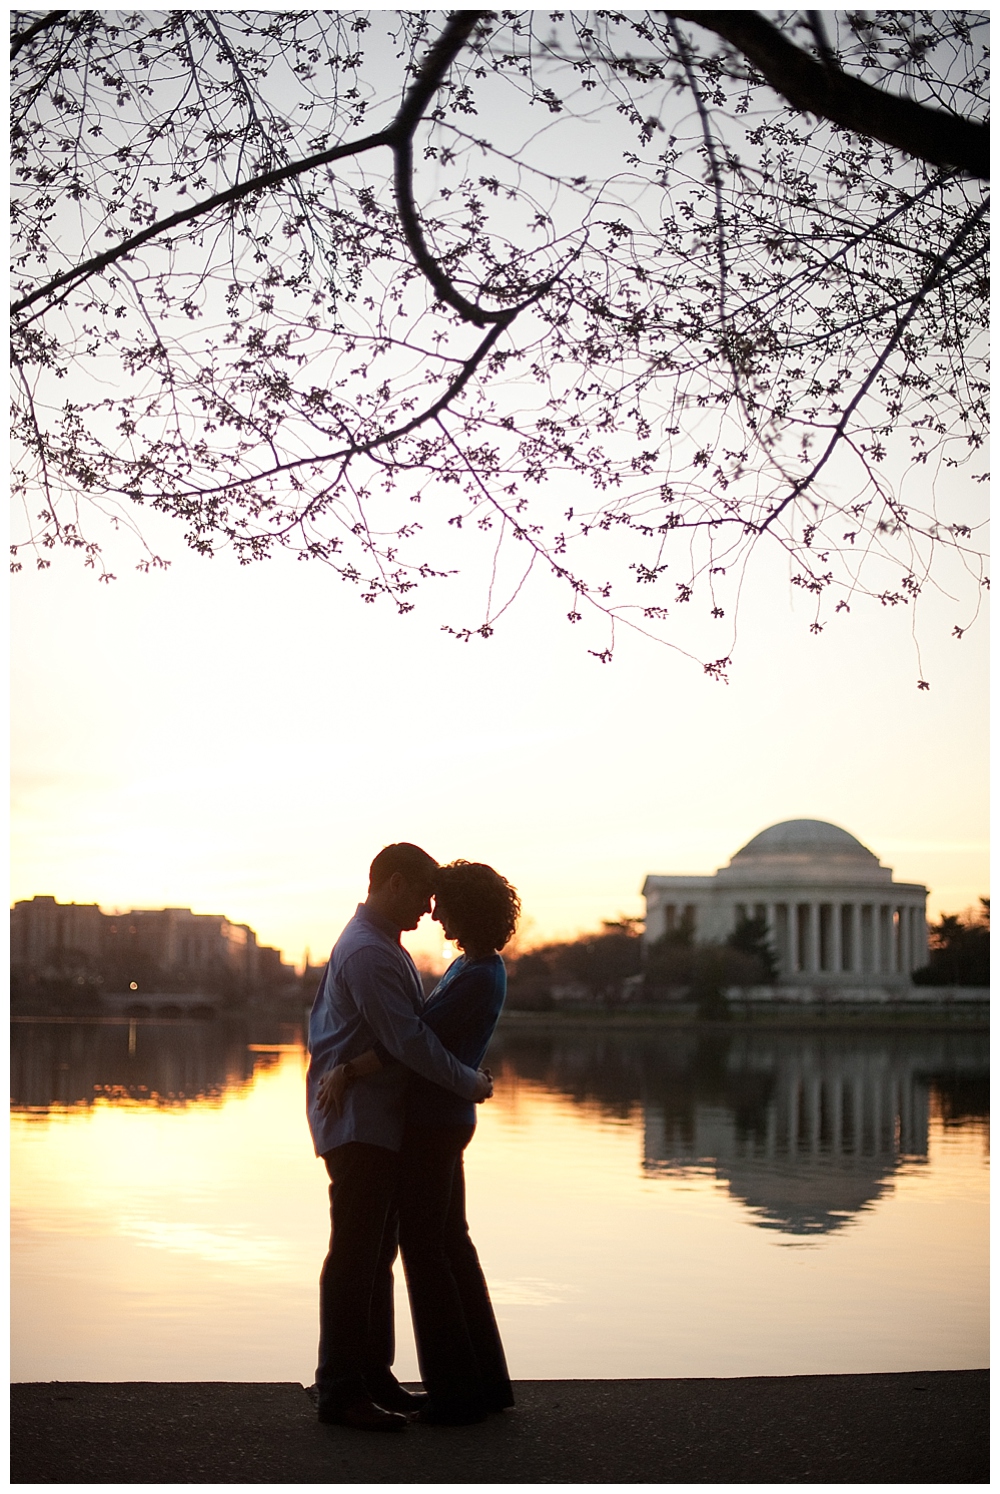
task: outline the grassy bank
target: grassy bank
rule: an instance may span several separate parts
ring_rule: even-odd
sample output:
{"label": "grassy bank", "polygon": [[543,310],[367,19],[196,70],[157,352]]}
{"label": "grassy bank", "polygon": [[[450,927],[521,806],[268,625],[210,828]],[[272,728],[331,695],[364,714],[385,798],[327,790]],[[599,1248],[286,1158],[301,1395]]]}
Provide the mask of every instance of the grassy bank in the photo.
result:
{"label": "grassy bank", "polygon": [[899,1004],[885,1007],[839,1005],[835,1006],[734,1006],[725,1019],[709,1020],[699,1015],[696,1006],[618,1010],[578,1008],[544,1012],[505,1009],[499,1022],[500,1031],[561,1031],[573,1029],[634,1030],[694,1027],[709,1030],[729,1030],[746,1027],[774,1030],[855,1029],[878,1030],[936,1029],[989,1030],[989,1006],[982,1003],[954,1004],[943,1006]]}

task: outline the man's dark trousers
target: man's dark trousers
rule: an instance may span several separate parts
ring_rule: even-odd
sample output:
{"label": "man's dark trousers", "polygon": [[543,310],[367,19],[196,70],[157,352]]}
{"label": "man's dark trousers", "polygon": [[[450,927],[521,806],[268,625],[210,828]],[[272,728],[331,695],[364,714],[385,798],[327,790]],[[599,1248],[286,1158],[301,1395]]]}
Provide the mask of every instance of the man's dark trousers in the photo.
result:
{"label": "man's dark trousers", "polygon": [[323,1155],[330,1180],[331,1242],[320,1276],[320,1343],[316,1382],[321,1410],[336,1410],[387,1381],[394,1356],[393,1263],[397,1249],[396,1187],[399,1155],[389,1149],[362,1142],[349,1142]]}

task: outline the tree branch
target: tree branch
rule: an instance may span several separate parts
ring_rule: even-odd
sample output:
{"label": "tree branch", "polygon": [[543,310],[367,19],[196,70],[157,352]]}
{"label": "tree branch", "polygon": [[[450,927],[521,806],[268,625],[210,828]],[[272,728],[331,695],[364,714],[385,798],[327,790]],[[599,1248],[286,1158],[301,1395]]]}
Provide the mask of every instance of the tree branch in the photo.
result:
{"label": "tree branch", "polygon": [[450,13],[444,30],[429,50],[418,70],[415,81],[406,93],[391,129],[397,138],[411,137],[430,100],[441,84],[450,66],[479,22],[490,14],[484,11],[456,11]]}
{"label": "tree branch", "polygon": [[22,48],[39,33],[52,26],[58,24],[70,14],[69,10],[56,10],[47,13],[29,26],[22,32],[14,33],[11,39],[10,61],[13,62]]}
{"label": "tree branch", "polygon": [[989,180],[989,124],[972,121],[885,92],[830,65],[819,62],[794,44],[757,11],[700,11],[673,11],[666,13],[704,27],[732,44],[796,110],[826,119],[835,124],[880,141],[928,163],[956,167],[980,179]]}
{"label": "tree branch", "polygon": [[968,218],[948,246],[938,255],[911,299],[908,309],[898,322],[892,334],[871,369],[846,406],[823,453],[807,474],[795,482],[790,492],[757,528],[759,533],[765,532],[788,506],[813,484],[844,435],[851,416],[872,387],[920,306],[936,287],[949,260],[988,213],[988,199]]}
{"label": "tree branch", "polygon": [[460,293],[429,250],[418,216],[412,190],[412,139],[408,136],[394,146],[394,182],[396,206],[409,248],[418,267],[430,283],[440,300],[453,308],[467,321],[480,328],[492,323],[507,324],[517,312],[510,308],[497,311],[487,311],[475,305]]}
{"label": "tree branch", "polygon": [[[493,325],[474,352],[465,361],[442,395],[426,409],[404,424],[369,440],[356,443],[337,450],[293,459],[247,477],[199,490],[197,496],[203,498],[249,485],[304,467],[371,454],[380,448],[402,439],[428,421],[437,418],[464,388],[505,329],[506,323],[500,322]],[[155,494],[141,493],[142,500],[155,500]],[[130,489],[125,496],[137,496]]]}
{"label": "tree branch", "polygon": [[235,185],[212,197],[174,214],[168,218],[156,221],[137,234],[106,251],[62,273],[11,304],[11,314],[15,315],[62,287],[99,272],[117,260],[127,256],[152,239],[218,208],[275,185],[307,171],[347,156],[360,154],[389,143],[386,130],[354,142],[337,146]]}
{"label": "tree branch", "polygon": [[337,146],[239,183],[168,218],[154,222],[142,231],[50,280],[11,305],[11,315],[15,315],[64,286],[96,273],[153,239],[210,212],[323,165],[385,145],[393,146],[395,156],[397,202],[413,255],[441,299],[479,328],[494,322],[507,323],[517,313],[513,308],[494,313],[479,311],[453,287],[428,250],[416,216],[410,180],[412,168],[412,136],[418,122],[460,50],[486,11],[452,12],[443,32],[428,52],[390,127],[353,143]]}
{"label": "tree branch", "polygon": [[394,192],[397,211],[411,252],[417,265],[441,300],[459,313],[463,319],[480,328],[493,324],[505,325],[513,319],[519,307],[487,312],[463,296],[430,251],[419,218],[413,193],[413,134],[434,93],[440,86],[448,69],[480,20],[489,13],[478,11],[452,12],[444,30],[421,64],[416,80],[407,93],[391,129],[394,158]]}

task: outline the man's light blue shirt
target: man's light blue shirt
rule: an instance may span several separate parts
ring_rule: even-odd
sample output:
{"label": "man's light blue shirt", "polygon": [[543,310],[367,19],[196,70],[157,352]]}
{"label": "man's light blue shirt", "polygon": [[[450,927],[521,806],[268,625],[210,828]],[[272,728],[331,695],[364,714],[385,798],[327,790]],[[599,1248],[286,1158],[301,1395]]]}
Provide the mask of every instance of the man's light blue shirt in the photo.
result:
{"label": "man's light blue shirt", "polygon": [[[411,1069],[456,1094],[472,1100],[478,1091],[478,1073],[455,1058],[420,1019],[423,996],[420,978],[411,957],[399,942],[399,929],[362,903],[334,946],[310,1014],[309,1041],[310,1064],[307,1079],[307,1111],[316,1154],[321,1155],[348,1142],[366,1142],[398,1152],[402,1143],[407,1070]],[[369,1078],[357,1080],[348,1088],[343,1115],[323,1115],[315,1098],[320,1078],[336,1065],[360,1056],[379,1042],[403,1066],[389,1065]]]}

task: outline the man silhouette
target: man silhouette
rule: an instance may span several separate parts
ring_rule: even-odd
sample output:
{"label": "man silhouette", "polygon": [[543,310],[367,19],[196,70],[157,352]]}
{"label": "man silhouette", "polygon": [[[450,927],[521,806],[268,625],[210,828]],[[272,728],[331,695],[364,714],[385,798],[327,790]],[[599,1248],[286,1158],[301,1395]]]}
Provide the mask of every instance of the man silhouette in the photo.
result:
{"label": "man silhouette", "polygon": [[[480,1101],[493,1093],[490,1077],[459,1062],[419,1019],[424,994],[416,967],[400,942],[401,931],[414,928],[429,910],[437,864],[425,851],[406,842],[386,846],[371,863],[368,894],[335,943],[310,1014],[307,1108],[316,1154],[323,1158],[330,1180],[331,1240],[320,1278],[320,1335],[316,1381],[319,1420],[374,1431],[403,1431],[407,1412],[418,1409],[426,1398],[406,1391],[393,1376],[394,1340],[392,1264],[398,1247],[395,1208],[398,1156],[402,1144],[406,1077],[409,1068],[469,1100]],[[332,1068],[358,1058],[375,1045],[400,1061],[350,1085],[339,1114],[327,1103],[322,1082]]]}

